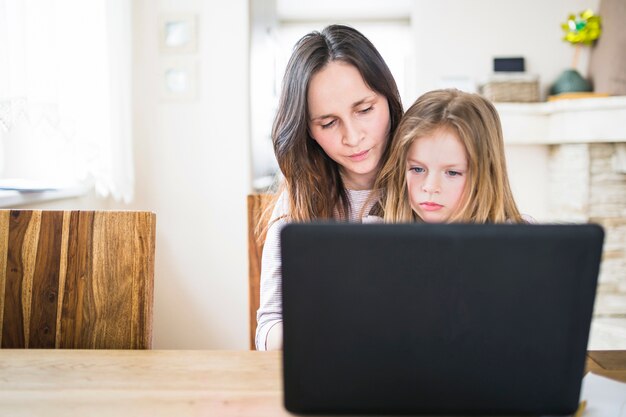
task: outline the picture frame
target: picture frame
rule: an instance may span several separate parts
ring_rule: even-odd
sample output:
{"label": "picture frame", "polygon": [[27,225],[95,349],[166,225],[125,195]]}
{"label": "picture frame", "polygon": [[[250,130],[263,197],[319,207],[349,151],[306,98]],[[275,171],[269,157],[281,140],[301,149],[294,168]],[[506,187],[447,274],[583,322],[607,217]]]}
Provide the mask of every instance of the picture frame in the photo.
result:
{"label": "picture frame", "polygon": [[193,100],[198,98],[198,83],[198,68],[199,64],[196,58],[192,57],[177,57],[162,60],[161,69],[161,82],[160,95],[163,100]]}
{"label": "picture frame", "polygon": [[198,16],[193,13],[162,13],[159,17],[159,38],[160,52],[168,54],[192,54],[197,52],[198,46]]}

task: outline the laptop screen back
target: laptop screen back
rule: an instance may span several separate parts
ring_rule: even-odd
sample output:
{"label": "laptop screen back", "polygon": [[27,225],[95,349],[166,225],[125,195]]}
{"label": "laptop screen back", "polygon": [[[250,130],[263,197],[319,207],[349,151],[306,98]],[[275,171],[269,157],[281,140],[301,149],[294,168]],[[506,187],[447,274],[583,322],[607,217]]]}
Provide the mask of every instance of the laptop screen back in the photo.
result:
{"label": "laptop screen back", "polygon": [[577,409],[603,240],[603,230],[597,225],[525,225],[335,224],[294,224],[284,227],[281,237],[283,270],[284,370],[285,406],[291,412],[328,413],[504,414],[568,414]]}

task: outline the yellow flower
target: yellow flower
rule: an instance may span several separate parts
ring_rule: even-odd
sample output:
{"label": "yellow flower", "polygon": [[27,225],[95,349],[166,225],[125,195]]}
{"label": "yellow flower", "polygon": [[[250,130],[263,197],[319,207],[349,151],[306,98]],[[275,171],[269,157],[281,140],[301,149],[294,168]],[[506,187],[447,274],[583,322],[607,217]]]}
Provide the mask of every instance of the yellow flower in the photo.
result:
{"label": "yellow flower", "polygon": [[578,14],[578,16],[570,14],[567,21],[560,25],[565,32],[564,40],[573,44],[580,44],[591,45],[601,34],[601,18],[593,13],[590,9],[588,9]]}

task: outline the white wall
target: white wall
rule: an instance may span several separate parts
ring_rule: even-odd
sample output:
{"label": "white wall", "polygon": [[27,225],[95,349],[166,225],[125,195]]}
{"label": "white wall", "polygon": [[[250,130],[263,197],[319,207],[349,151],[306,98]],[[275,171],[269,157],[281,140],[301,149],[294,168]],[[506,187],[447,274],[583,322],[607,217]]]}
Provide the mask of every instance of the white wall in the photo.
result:
{"label": "white wall", "polygon": [[[250,188],[249,147],[248,37],[249,31],[248,0],[233,0],[228,2],[135,0],[133,11],[134,37],[133,44],[134,54],[133,95],[136,174],[136,197],[133,208],[153,210],[157,213],[157,231],[155,277],[154,348],[202,348],[247,349],[247,231],[245,198]],[[196,12],[199,19],[199,49],[197,54],[199,73],[199,99],[187,101],[168,101],[160,98],[161,64],[165,58],[158,46],[158,17],[165,12]]]}
{"label": "white wall", "polygon": [[[528,73],[539,75],[543,94],[563,70],[571,66],[575,47],[562,40],[564,34],[560,26],[570,13],[578,13],[588,8],[597,12],[599,0],[470,0],[415,0],[411,18],[414,30],[414,42],[416,50],[415,70],[417,94],[439,87],[440,77],[466,76],[478,83],[493,71],[493,57],[506,56],[521,56],[525,58],[526,69]],[[587,72],[588,52],[586,48],[577,68],[584,76]]]}
{"label": "white wall", "polygon": [[[154,318],[154,349],[248,349],[248,288],[246,196],[252,186],[250,177],[248,56],[249,28],[248,1],[211,2],[200,0],[133,0],[133,125],[135,176],[135,200],[129,205],[96,197],[93,193],[82,198],[33,204],[28,207],[39,209],[124,209],[151,210],[157,213]],[[199,71],[198,99],[173,101],[161,99],[162,63],[167,58],[159,49],[159,18],[162,13],[197,13],[199,25],[199,47],[195,55]]]}

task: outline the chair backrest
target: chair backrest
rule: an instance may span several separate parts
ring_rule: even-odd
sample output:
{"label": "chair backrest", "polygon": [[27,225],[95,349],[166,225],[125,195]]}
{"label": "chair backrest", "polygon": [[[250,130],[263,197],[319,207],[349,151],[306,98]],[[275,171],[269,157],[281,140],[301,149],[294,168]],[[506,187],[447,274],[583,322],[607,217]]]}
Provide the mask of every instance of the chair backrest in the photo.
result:
{"label": "chair backrest", "polygon": [[149,212],[117,211],[78,211],[0,210],[0,339],[2,348],[150,349],[151,348],[156,214]]}
{"label": "chair backrest", "polygon": [[251,350],[255,350],[255,336],[257,324],[256,314],[260,304],[260,283],[261,261],[264,243],[264,235],[258,236],[257,231],[262,233],[265,229],[266,223],[269,219],[268,216],[263,216],[264,212],[273,201],[274,197],[272,194],[251,194],[247,196],[248,222],[248,248],[249,270],[249,341]]}

